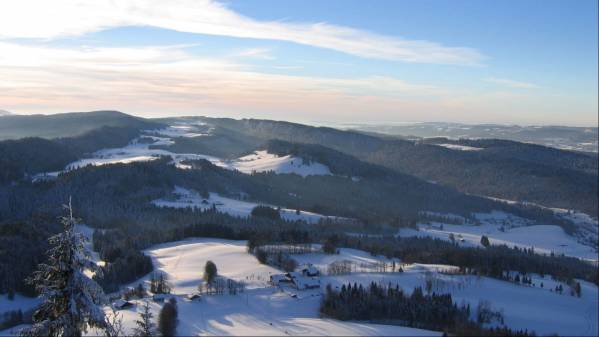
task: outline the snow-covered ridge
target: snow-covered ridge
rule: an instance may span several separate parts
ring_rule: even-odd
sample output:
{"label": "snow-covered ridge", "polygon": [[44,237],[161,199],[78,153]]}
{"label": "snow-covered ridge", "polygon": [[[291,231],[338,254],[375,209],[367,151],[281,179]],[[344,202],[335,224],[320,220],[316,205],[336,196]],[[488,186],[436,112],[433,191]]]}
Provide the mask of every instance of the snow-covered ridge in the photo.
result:
{"label": "snow-covered ridge", "polygon": [[[177,185],[172,193],[177,197],[174,199],[158,199],[151,202],[157,207],[184,208],[192,208],[200,210],[208,210],[214,207],[217,211],[237,217],[249,217],[253,208],[259,205],[266,205],[263,203],[257,203],[224,197],[216,193],[209,193],[209,198],[204,198],[195,191],[178,186]],[[297,210],[285,208],[280,208],[280,214],[283,219],[290,221],[297,221],[301,220],[310,223],[317,223],[322,219],[328,219],[336,221],[347,221],[350,219],[339,217],[328,216],[301,210],[298,215]],[[277,209],[277,206],[267,205],[272,207]]]}

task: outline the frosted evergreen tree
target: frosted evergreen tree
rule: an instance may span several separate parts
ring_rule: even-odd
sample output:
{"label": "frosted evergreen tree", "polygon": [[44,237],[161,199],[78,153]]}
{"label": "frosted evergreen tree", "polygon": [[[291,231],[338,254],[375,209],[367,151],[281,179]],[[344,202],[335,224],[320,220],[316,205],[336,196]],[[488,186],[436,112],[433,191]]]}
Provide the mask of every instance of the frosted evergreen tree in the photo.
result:
{"label": "frosted evergreen tree", "polygon": [[28,281],[33,284],[40,295],[42,302],[38,309],[33,313],[33,326],[21,331],[21,336],[80,336],[90,327],[97,328],[108,336],[114,336],[113,329],[107,321],[105,313],[100,306],[104,299],[104,293],[98,284],[84,274],[85,269],[98,271],[96,264],[91,261],[89,253],[84,245],[85,237],[80,233],[76,232],[75,228],[77,221],[73,216],[70,199],[69,205],[65,205],[68,214],[60,219],[64,227],[64,231],[50,238],[49,241],[52,248],[47,252],[48,258],[47,263],[39,264],[38,269]]}
{"label": "frosted evergreen tree", "polygon": [[152,320],[153,315],[151,313],[149,304],[146,300],[143,310],[140,314],[140,319],[136,321],[136,326],[133,331],[133,336],[138,337],[151,337],[156,336],[156,327]]}

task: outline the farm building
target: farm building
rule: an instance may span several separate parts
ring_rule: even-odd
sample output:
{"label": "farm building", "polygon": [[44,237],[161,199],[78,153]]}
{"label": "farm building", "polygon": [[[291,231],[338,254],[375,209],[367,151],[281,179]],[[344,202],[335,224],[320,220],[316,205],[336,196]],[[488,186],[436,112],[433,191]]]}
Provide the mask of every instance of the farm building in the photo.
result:
{"label": "farm building", "polygon": [[112,305],[114,309],[119,310],[125,309],[133,306],[134,304],[131,302],[127,301],[123,299],[117,299]]}
{"label": "farm building", "polygon": [[316,277],[320,275],[320,273],[318,269],[311,264],[310,264],[303,268],[302,270],[302,274],[303,276],[312,277]]}
{"label": "farm building", "polygon": [[201,299],[201,295],[198,293],[191,293],[193,294],[189,294],[186,296],[187,300],[192,301],[200,301]]}
{"label": "farm building", "polygon": [[281,283],[291,283],[291,281],[289,277],[285,274],[275,274],[270,276],[270,283],[275,286],[277,286]]}
{"label": "farm building", "polygon": [[270,282],[272,285],[279,286],[285,284],[289,284],[293,286],[299,290],[314,289],[320,287],[320,280],[316,277],[304,276],[308,273],[301,272],[291,272],[284,274],[276,274],[270,276]]}

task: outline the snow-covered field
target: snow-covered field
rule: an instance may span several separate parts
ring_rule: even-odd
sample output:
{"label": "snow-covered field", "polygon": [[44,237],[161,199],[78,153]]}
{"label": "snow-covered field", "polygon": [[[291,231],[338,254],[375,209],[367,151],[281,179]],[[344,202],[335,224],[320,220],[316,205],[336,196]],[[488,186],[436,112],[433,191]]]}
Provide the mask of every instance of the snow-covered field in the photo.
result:
{"label": "snow-covered field", "polygon": [[[366,252],[359,250],[347,248],[340,248],[338,254],[311,253],[294,255],[293,257],[299,266],[308,265],[312,265],[319,270],[322,274],[326,274],[328,266],[332,263],[343,261],[351,262],[355,267],[361,271],[368,272],[373,272],[377,270],[378,265],[382,262],[389,264],[392,264],[394,260],[399,265],[399,260],[388,259],[382,256],[373,256]],[[316,248],[321,245],[312,245]]]}
{"label": "snow-covered field", "polygon": [[[503,310],[506,326],[517,329],[532,329],[540,335],[547,335],[556,333],[560,335],[585,335],[596,336],[598,332],[598,321],[597,323],[599,293],[596,285],[581,281],[582,291],[581,298],[570,296],[566,290],[562,295],[551,291],[558,283],[549,276],[530,275],[536,287],[516,284],[485,277],[451,275],[447,273],[457,267],[444,265],[409,264],[411,265],[402,265],[403,273],[355,273],[339,276],[324,276],[320,283],[339,287],[350,282],[366,285],[372,282],[398,284],[406,291],[410,292],[416,287],[424,287],[427,276],[433,280],[433,291],[440,293],[451,293],[455,303],[469,303],[473,310],[477,308],[480,300],[490,301],[493,310]],[[316,253],[293,255],[294,259],[302,264],[312,264],[320,269],[334,261],[349,260],[355,263],[371,263],[384,262],[388,263],[392,261],[382,257],[374,257],[363,251],[341,248],[339,255],[314,254]],[[544,282],[544,288],[540,287],[540,282]]]}
{"label": "snow-covered field", "polygon": [[[510,247],[529,248],[534,248],[535,252],[548,255],[552,253],[560,255],[564,255],[594,261],[599,261],[598,252],[594,247],[581,240],[564,232],[561,227],[554,225],[533,225],[532,221],[504,212],[494,211],[490,213],[478,213],[474,214],[478,224],[469,223],[458,225],[433,221],[418,224],[418,230],[407,228],[401,228],[397,235],[404,237],[431,237],[451,241],[450,237],[452,234],[457,243],[464,246],[481,246],[480,240],[483,235],[487,236],[493,245],[506,245]],[[579,221],[579,225],[593,228],[592,219],[584,214],[580,213],[567,213],[563,216],[571,216]]]}
{"label": "snow-covered field", "polygon": [[[167,274],[177,298],[180,322],[177,331],[180,336],[205,335],[303,335],[408,336],[423,336],[442,335],[437,332],[394,326],[347,322],[318,318],[318,309],[320,298],[320,291],[305,292],[304,296],[292,297],[290,293],[281,290],[268,284],[269,276],[281,272],[271,267],[259,264],[254,256],[247,254],[245,241],[238,241],[199,238],[159,245],[147,250],[146,254],[152,257],[156,269]],[[204,265],[209,259],[217,265],[219,275],[232,279],[246,282],[248,286],[244,293],[236,295],[225,295],[203,296],[201,301],[187,301],[184,295],[197,291],[197,286],[201,283]],[[119,311],[123,316],[126,330],[130,331],[138,317],[141,301],[137,300],[135,307]],[[158,314],[161,305],[150,301],[155,318]]]}
{"label": "snow-covered field", "polygon": [[[193,208],[205,210],[215,207],[218,211],[238,217],[249,217],[253,208],[259,205],[267,205],[263,203],[258,204],[252,202],[233,199],[221,196],[216,193],[210,193],[208,198],[203,198],[195,191],[176,186],[173,192],[177,199],[158,199],[151,202],[158,207],[185,208]],[[340,217],[332,217],[301,210],[298,215],[295,209],[281,208],[280,213],[281,217],[289,221],[295,221],[302,220],[308,223],[318,223],[321,219],[342,220],[348,220]],[[277,206],[268,205],[275,208]]]}
{"label": "snow-covered field", "polygon": [[239,158],[231,163],[234,168],[244,173],[261,172],[272,171],[276,173],[294,173],[304,177],[310,175],[330,175],[332,174],[329,168],[322,164],[314,162],[310,163],[304,163],[303,159],[289,155],[283,156],[278,156],[274,154],[271,154],[266,151],[257,151],[252,154]]}
{"label": "snow-covered field", "polygon": [[592,216],[578,211],[559,208],[553,208],[529,202],[523,202],[511,200],[489,197],[485,197],[493,200],[503,202],[509,204],[519,204],[538,207],[551,211],[556,215],[561,218],[568,221],[576,226],[577,230],[574,235],[578,241],[585,245],[597,248],[599,248],[599,220],[596,216]]}
{"label": "snow-covered field", "polygon": [[[259,264],[254,256],[247,254],[245,242],[219,239],[197,238],[154,246],[145,251],[153,260],[156,269],[165,273],[168,277],[178,304],[179,312],[178,334],[187,336],[198,335],[425,335],[440,335],[440,333],[403,327],[340,321],[319,318],[318,309],[325,283],[337,287],[352,282],[366,285],[372,282],[397,284],[408,293],[416,287],[423,287],[427,278],[432,281],[434,291],[440,293],[450,293],[457,304],[469,303],[474,313],[480,301],[489,301],[492,309],[502,311],[507,326],[516,329],[532,329],[539,335],[555,334],[596,336],[598,332],[597,312],[598,286],[582,281],[582,294],[581,298],[550,291],[557,283],[548,276],[533,275],[534,287],[482,277],[446,274],[453,266],[413,264],[403,266],[403,273],[387,273],[373,272],[321,277],[322,289],[300,291],[272,286],[267,283],[270,275],[281,272],[276,269]],[[202,279],[204,266],[208,259],[216,263],[219,276],[246,282],[248,286],[245,292],[237,295],[221,295],[203,296],[200,301],[190,301],[185,298],[186,294],[195,292]],[[323,267],[332,262],[342,260],[351,260],[357,263],[392,262],[384,258],[372,256],[362,251],[342,248],[339,255],[327,255],[315,253],[292,256],[299,261]],[[133,300],[136,306],[119,311],[123,318],[126,332],[130,332],[141,308],[142,300]],[[162,304],[150,301],[151,308],[156,318]],[[148,282],[147,276],[137,282]],[[545,284],[544,288],[539,287],[541,282]],[[10,330],[0,334],[11,334]]]}
{"label": "snow-covered field", "polygon": [[479,225],[458,225],[433,223],[431,224],[420,224],[418,230],[404,228],[400,230],[398,235],[402,237],[418,236],[422,237],[426,236],[450,241],[450,235],[453,234],[455,239],[460,245],[469,246],[481,246],[480,242],[482,235],[486,235],[492,245],[506,245],[510,247],[516,246],[520,248],[534,248],[535,252],[545,254],[554,253],[591,260],[597,260],[597,252],[591,247],[581,244],[573,237],[566,234],[561,227],[552,225],[539,225],[506,229],[502,231],[496,226],[487,224]]}

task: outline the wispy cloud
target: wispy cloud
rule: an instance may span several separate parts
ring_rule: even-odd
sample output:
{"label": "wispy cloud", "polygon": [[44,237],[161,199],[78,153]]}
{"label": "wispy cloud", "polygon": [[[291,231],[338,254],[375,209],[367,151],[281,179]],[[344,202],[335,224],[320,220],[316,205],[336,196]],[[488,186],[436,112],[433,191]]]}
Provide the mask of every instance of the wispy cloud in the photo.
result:
{"label": "wispy cloud", "polygon": [[361,122],[391,120],[516,122],[529,123],[540,120],[556,123],[563,122],[564,111],[571,111],[572,107],[596,112],[596,105],[586,107],[547,97],[539,101],[537,92],[508,90],[486,91],[447,89],[388,76],[368,76],[348,78],[309,76],[296,76],[259,72],[260,67],[244,64],[233,58],[205,58],[186,52],[185,46],[112,48],[62,48],[43,46],[28,46],[0,41],[0,107],[19,113],[36,113],[114,109],[146,116],[205,114],[233,117],[252,117],[301,121],[324,120]]}
{"label": "wispy cloud", "polygon": [[389,112],[400,107],[408,108],[413,98],[435,94],[438,89],[433,86],[412,83],[391,77],[373,76],[354,78],[333,78],[284,75],[258,72],[253,66],[236,63],[234,59],[203,58],[188,54],[182,46],[130,48],[62,48],[20,45],[0,41],[0,101],[0,106],[23,112],[32,112],[103,109],[112,107],[134,112],[193,113],[204,111],[253,113],[265,117],[274,117],[281,113],[303,113],[314,118],[324,113],[341,118],[344,113],[372,113]]}
{"label": "wispy cloud", "polygon": [[245,38],[279,40],[334,50],[361,57],[420,63],[476,65],[481,63],[485,57],[477,50],[472,48],[448,46],[432,41],[413,40],[392,36],[382,35],[358,29],[324,23],[295,23],[279,21],[260,21],[238,14],[221,3],[211,0],[182,0],[172,1],[150,0],[89,1],[83,0],[21,0],[0,2],[0,38],[38,38],[49,39],[67,36],[76,36],[91,32],[122,26],[150,26],[184,32]]}
{"label": "wispy cloud", "polygon": [[489,78],[484,78],[483,80],[490,83],[493,83],[512,88],[525,89],[533,89],[538,88],[538,86],[532,83],[525,82],[512,80],[508,79],[492,77],[487,77]]}
{"label": "wispy cloud", "polygon": [[272,54],[272,53],[271,49],[267,48],[250,48],[246,49],[233,53],[232,57],[248,58],[252,58],[266,60],[274,60],[275,58]]}

